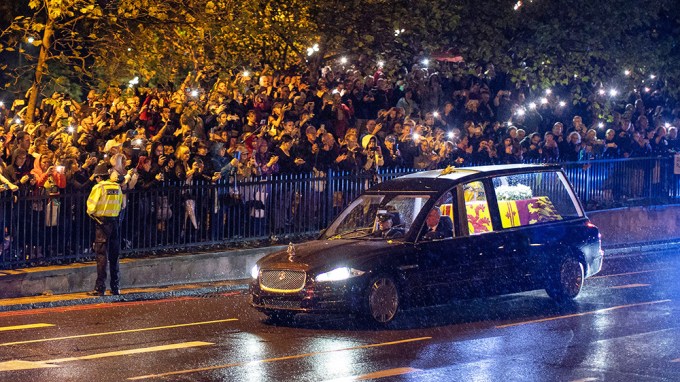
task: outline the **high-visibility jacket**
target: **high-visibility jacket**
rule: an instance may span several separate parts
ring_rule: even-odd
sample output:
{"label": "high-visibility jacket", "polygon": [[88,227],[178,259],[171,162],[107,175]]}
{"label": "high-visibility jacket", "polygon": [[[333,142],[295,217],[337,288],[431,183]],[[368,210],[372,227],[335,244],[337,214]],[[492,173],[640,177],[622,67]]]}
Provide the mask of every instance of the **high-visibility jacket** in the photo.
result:
{"label": "high-visibility jacket", "polygon": [[99,217],[117,217],[122,209],[123,199],[123,194],[119,184],[108,180],[97,183],[93,188],[87,200],[87,213],[92,216]]}

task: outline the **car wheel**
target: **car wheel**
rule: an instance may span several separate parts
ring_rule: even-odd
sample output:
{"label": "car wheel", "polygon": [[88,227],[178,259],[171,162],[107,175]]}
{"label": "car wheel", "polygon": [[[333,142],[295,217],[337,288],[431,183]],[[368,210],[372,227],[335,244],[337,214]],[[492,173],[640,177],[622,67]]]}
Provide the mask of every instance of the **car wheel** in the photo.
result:
{"label": "car wheel", "polygon": [[292,322],[296,314],[295,312],[285,311],[269,311],[264,313],[268,316],[268,322],[269,322],[275,325],[288,324]]}
{"label": "car wheel", "polygon": [[385,325],[389,323],[394,319],[398,312],[400,304],[400,297],[397,285],[391,277],[385,275],[381,275],[374,278],[369,285],[367,296],[367,316],[375,323],[381,325]]}
{"label": "car wheel", "polygon": [[585,276],[583,264],[576,258],[572,256],[569,256],[562,259],[562,260],[549,277],[548,285],[546,291],[550,297],[560,302],[572,300],[579,294],[583,286]]}

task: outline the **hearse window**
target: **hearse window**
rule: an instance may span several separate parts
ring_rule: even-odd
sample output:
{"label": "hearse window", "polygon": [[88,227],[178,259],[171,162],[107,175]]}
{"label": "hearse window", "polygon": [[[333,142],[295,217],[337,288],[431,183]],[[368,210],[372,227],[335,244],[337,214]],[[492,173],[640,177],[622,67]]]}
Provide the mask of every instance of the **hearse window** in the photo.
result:
{"label": "hearse window", "polygon": [[395,227],[403,228],[404,233],[408,231],[423,207],[428,201],[430,197],[426,195],[362,195],[351,203],[329,227],[324,234],[323,238],[367,238],[378,229],[378,220],[380,215],[389,215]]}
{"label": "hearse window", "polygon": [[507,228],[530,225],[580,217],[579,208],[576,207],[574,197],[569,191],[566,181],[559,172],[537,172],[497,177],[493,179],[493,183],[503,228]]}
{"label": "hearse window", "polygon": [[489,208],[483,183],[480,181],[476,181],[465,184],[463,187],[466,214],[468,225],[468,230],[470,235],[474,235],[493,231]]}

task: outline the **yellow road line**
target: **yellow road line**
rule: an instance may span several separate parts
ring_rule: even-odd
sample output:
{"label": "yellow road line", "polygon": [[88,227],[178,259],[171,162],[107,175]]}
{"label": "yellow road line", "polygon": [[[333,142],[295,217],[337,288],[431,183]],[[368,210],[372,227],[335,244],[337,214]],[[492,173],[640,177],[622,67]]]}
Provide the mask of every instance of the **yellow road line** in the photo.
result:
{"label": "yellow road line", "polygon": [[78,357],[73,357],[43,361],[42,362],[51,364],[81,360],[87,360],[111,357],[152,352],[169,350],[173,350],[192,347],[213,345],[214,343],[199,341],[194,341],[190,342],[180,343],[158,346],[117,351],[95,354]]}
{"label": "yellow road line", "polygon": [[660,269],[648,270],[631,272],[615,274],[607,275],[602,275],[589,277],[589,279],[595,279],[613,277],[632,275],[638,274],[649,273],[657,272],[662,271],[672,270],[675,268],[662,268]]}
{"label": "yellow road line", "polygon": [[410,368],[395,368],[362,375],[357,376],[353,376],[341,378],[325,381],[326,382],[349,382],[356,381],[371,380],[389,377],[403,375],[415,372],[419,372],[423,370],[420,369]]}
{"label": "yellow road line", "polygon": [[40,361],[33,361],[13,360],[4,362],[0,362],[0,371],[23,370],[59,367],[54,364],[83,360],[88,360],[120,356],[153,352],[181,349],[202,346],[213,345],[213,343],[197,341],[189,342],[157,346],[125,350],[94,354],[83,356]]}
{"label": "yellow road line", "polygon": [[671,302],[670,299],[655,301],[633,304],[618,306],[591,311],[567,315],[561,316],[549,317],[541,319],[527,321],[515,323],[496,326],[497,330],[498,329],[516,326],[543,322],[555,320],[564,319],[582,316],[603,313],[615,310],[647,305],[658,304],[662,303]]}
{"label": "yellow road line", "polygon": [[237,321],[236,318],[217,320],[210,321],[181,324],[144,328],[97,333],[50,338],[32,340],[20,341],[4,343],[0,343],[0,347],[6,346],[35,343],[53,341],[101,336],[131,333],[142,332],[147,331],[169,329],[195,326],[228,322]]}
{"label": "yellow road line", "polygon": [[641,284],[637,283],[639,284],[631,284],[608,287],[611,289],[626,289],[630,288],[647,287],[651,285],[649,284]]}
{"label": "yellow road line", "polygon": [[20,330],[38,328],[49,327],[56,326],[53,324],[42,323],[38,323],[36,324],[30,324],[20,325],[14,326],[0,327],[0,332],[5,331]]}
{"label": "yellow road line", "polygon": [[389,342],[337,349],[317,352],[300,354],[259,360],[218,365],[201,368],[180,370],[178,371],[147,375],[128,378],[128,380],[137,380],[157,378],[185,374],[229,368],[233,367],[254,365],[258,364],[289,360],[304,358],[324,354],[331,353],[354,350],[364,349],[402,344],[407,343],[428,340],[433,337],[419,337],[417,338],[413,338]]}

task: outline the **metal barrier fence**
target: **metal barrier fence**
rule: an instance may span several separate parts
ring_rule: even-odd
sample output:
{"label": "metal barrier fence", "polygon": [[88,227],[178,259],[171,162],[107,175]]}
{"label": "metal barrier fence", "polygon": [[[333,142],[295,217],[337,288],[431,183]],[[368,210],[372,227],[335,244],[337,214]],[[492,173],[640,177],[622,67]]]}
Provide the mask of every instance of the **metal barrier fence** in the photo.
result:
{"label": "metal barrier fence", "polygon": [[[126,207],[121,216],[122,254],[128,256],[154,252],[181,250],[203,246],[223,246],[230,243],[268,241],[284,236],[311,235],[326,227],[349,202],[374,183],[416,171],[411,169],[381,170],[378,176],[352,173],[306,174],[247,179],[242,181],[222,180],[216,184],[198,184],[188,185],[167,183],[158,188],[133,190],[126,194]],[[92,259],[93,223],[86,213],[85,203],[90,190],[85,190],[56,196],[12,195],[7,191],[0,199],[0,227],[4,227],[4,241],[0,249],[0,269],[45,264],[55,264]],[[584,205],[589,210],[644,204],[664,204],[678,202],[680,198],[679,176],[673,174],[673,158],[660,157],[563,163],[563,168]]]}

